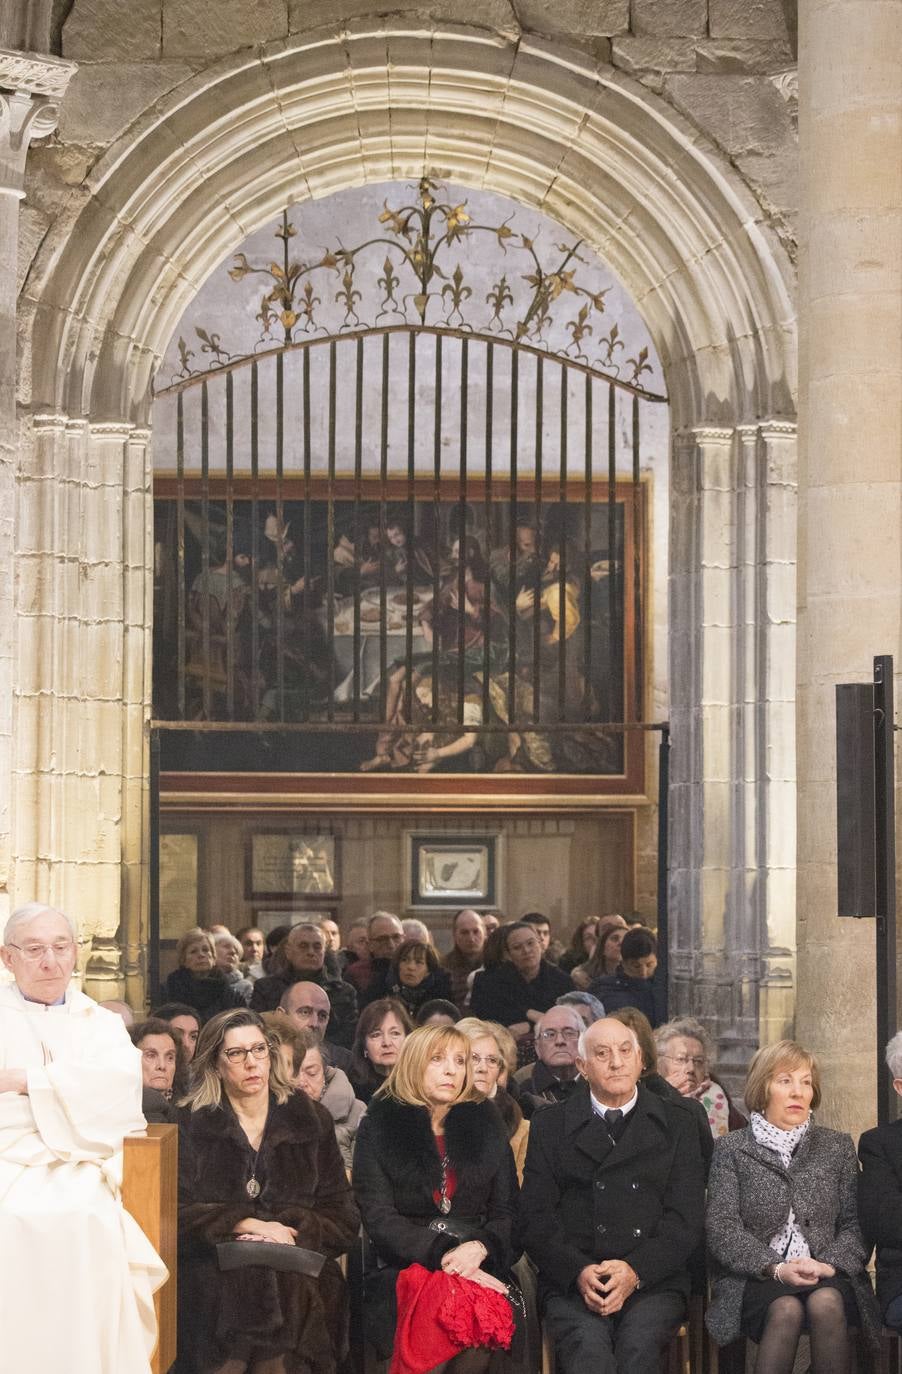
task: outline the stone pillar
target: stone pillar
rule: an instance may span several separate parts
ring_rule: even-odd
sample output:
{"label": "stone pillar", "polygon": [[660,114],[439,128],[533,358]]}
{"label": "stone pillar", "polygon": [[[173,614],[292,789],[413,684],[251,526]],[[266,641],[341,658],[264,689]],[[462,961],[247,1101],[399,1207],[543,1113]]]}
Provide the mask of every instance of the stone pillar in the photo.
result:
{"label": "stone pillar", "polygon": [[56,126],[60,100],[75,69],[75,64],[23,53],[0,50],[0,567],[5,571],[0,583],[0,928],[10,910],[11,872],[11,777],[15,680],[14,651],[15,620],[13,562],[16,514],[17,428],[16,399],[16,322],[19,201],[23,198],[25,160],[31,139],[47,136]]}
{"label": "stone pillar", "polygon": [[[874,654],[895,655],[897,716],[902,692],[902,104],[902,0],[800,0],[799,109],[802,196],[800,294],[799,644],[797,679],[798,799],[798,923],[799,979],[797,1034],[821,1059],[825,1088],[823,1120],[855,1134],[875,1121],[874,924],[836,918],[835,758],[834,685],[841,681],[870,681]],[[896,822],[902,823],[897,764]]]}
{"label": "stone pillar", "polygon": [[717,1039],[719,1072],[735,1086],[758,1044],[786,1032],[792,1016],[794,933],[794,871],[793,679],[795,616],[795,426],[778,420],[738,429],[703,428],[677,436],[674,449],[671,545],[671,685],[672,761],[671,894],[673,1011],[700,1016]]}
{"label": "stone pillar", "polygon": [[18,493],[17,606],[18,622],[13,844],[17,900],[29,895],[65,909],[78,919],[84,943],[81,967],[86,991],[99,999],[128,996],[137,1010],[144,1000],[142,948],[146,910],[147,754],[146,725],[150,708],[150,634],[152,603],[152,513],[148,433],[126,423],[92,423],[53,415],[36,415],[23,437]]}

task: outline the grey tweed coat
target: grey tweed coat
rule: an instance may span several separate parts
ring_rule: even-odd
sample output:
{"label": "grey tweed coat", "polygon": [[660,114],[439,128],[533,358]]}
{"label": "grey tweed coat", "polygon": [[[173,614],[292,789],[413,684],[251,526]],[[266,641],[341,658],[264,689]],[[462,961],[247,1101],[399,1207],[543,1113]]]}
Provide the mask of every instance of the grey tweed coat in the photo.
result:
{"label": "grey tweed coat", "polygon": [[880,1333],[880,1316],[865,1267],[868,1256],[857,1218],[858,1161],[850,1136],[813,1123],[786,1169],[777,1154],[756,1142],[750,1127],[730,1133],[716,1142],[708,1183],[706,1228],[713,1296],[706,1315],[707,1326],[718,1344],[725,1345],[738,1338],[746,1279],[759,1276],[765,1265],[781,1261],[767,1240],[781,1230],[791,1206],[814,1258],[832,1265],[850,1279],[859,1309],[861,1331],[873,1342]]}

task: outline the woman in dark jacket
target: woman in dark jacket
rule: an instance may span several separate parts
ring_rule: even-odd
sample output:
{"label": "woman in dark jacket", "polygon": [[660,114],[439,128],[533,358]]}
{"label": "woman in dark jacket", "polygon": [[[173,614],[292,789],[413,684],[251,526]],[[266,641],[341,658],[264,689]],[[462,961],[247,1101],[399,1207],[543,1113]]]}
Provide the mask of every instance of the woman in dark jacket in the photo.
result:
{"label": "woman in dark jacket", "polygon": [[183,1003],[197,1011],[204,1021],[223,1011],[246,1004],[233,992],[223,973],[215,964],[215,951],[212,935],[198,927],[186,932],[178,942],[176,951],[179,967],[168,976],[162,986],[161,999],[164,1003],[172,1002]]}
{"label": "woman in dark jacket", "polygon": [[811,1332],[811,1366],[819,1374],[847,1374],[850,1367],[848,1326],[857,1324],[873,1343],[879,1333],[879,1316],[865,1267],[867,1255],[857,1220],[857,1158],[849,1136],[814,1124],[811,1114],[821,1099],[816,1059],[795,1042],[782,1041],[758,1052],[750,1065],[744,1099],[752,1114],[749,1126],[717,1139],[708,1185],[707,1238],[712,1265],[712,1298],[705,1321],[718,1344],[727,1344],[744,1334],[759,1344],[756,1374],[791,1374],[802,1330]]}
{"label": "woman in dark jacket", "polygon": [[[506,1133],[494,1104],[479,1098],[472,1081],[469,1041],[456,1027],[420,1027],[409,1036],[388,1082],[375,1096],[358,1133],[352,1180],[364,1225],[380,1265],[368,1274],[365,1289],[367,1336],[382,1359],[391,1354],[396,1319],[395,1284],[399,1272],[414,1264],[462,1276],[499,1291],[506,1282],[512,1260],[512,1227],[518,1187]],[[489,1351],[482,1361],[469,1350],[449,1363],[449,1370],[465,1362],[468,1370],[488,1367]]]}
{"label": "woman in dark jacket", "polygon": [[440,966],[437,954],[431,945],[419,939],[408,939],[400,946],[393,958],[386,979],[387,995],[401,1002],[411,1019],[416,1020],[419,1010],[426,1003],[436,999],[451,1000],[451,982],[449,973]]}
{"label": "woman in dark jacket", "polygon": [[[359,1219],[328,1113],[304,1094],[294,1093],[282,1067],[278,1051],[257,1014],[243,1008],[216,1016],[201,1032],[192,1071],[192,1086],[179,1112],[179,1370],[191,1374],[307,1374],[331,1374],[344,1359],[346,1340],[345,1285],[336,1261],[356,1240]],[[217,1245],[238,1240],[270,1243],[274,1265],[257,1255],[249,1267],[219,1270]],[[310,1252],[311,1272],[274,1267],[288,1246]],[[317,1277],[313,1272],[320,1258],[326,1259]]]}
{"label": "woman in dark jacket", "polygon": [[368,1103],[374,1094],[387,1080],[399,1057],[404,1041],[412,1029],[412,1024],[402,1004],[393,998],[381,998],[367,1005],[360,1014],[351,1051],[351,1061],[348,1074],[356,1095],[363,1103]]}

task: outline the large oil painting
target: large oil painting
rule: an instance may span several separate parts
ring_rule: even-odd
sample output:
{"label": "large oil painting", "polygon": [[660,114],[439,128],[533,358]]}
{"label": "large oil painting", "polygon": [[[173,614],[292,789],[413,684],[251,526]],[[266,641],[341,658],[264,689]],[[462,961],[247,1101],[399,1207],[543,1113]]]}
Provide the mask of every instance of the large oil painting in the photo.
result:
{"label": "large oil painting", "polygon": [[[624,734],[606,727],[635,717],[633,608],[641,572],[642,519],[635,489],[612,494],[605,483],[589,495],[579,483],[558,502],[530,502],[521,485],[516,504],[490,492],[480,500],[422,486],[373,498],[338,481],[327,495],[300,499],[288,489],[275,501],[230,490],[227,500],[214,484],[179,501],[159,485],[155,511],[155,716],[199,724],[166,740],[164,768],[406,774],[590,774],[613,777],[624,772]],[[254,722],[255,731],[204,732],[204,722]]]}

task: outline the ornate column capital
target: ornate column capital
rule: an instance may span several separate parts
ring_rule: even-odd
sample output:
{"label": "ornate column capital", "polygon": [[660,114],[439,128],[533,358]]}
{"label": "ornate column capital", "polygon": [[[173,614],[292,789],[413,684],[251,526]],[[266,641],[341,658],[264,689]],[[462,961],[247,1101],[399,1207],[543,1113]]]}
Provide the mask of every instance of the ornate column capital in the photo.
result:
{"label": "ornate column capital", "polygon": [[76,67],[74,63],[42,55],[0,49],[0,191],[23,199],[25,159],[31,140],[48,136],[56,128],[60,104]]}

